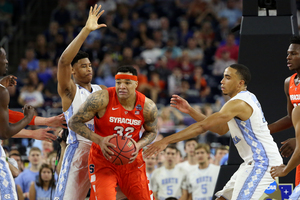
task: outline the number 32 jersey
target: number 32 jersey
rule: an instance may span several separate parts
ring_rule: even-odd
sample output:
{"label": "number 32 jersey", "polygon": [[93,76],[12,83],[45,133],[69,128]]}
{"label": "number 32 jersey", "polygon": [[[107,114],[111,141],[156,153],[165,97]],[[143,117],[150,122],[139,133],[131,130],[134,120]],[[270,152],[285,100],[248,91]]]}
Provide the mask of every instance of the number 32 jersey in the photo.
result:
{"label": "number 32 jersey", "polygon": [[145,100],[145,95],[137,91],[136,92],[136,102],[133,110],[130,111],[123,108],[119,101],[117,96],[115,87],[107,88],[109,95],[109,102],[106,108],[105,114],[100,118],[94,117],[95,129],[95,133],[103,137],[109,136],[115,134],[132,138],[137,142],[139,141],[140,137],[140,132],[141,128],[144,123],[144,119],[143,112]]}

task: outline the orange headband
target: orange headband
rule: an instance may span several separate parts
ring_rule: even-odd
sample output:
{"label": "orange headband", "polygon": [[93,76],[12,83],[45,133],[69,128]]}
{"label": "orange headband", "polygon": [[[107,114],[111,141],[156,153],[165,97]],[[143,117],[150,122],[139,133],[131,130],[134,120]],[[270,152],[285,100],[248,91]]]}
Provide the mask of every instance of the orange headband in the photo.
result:
{"label": "orange headband", "polygon": [[117,74],[119,75],[115,75],[115,80],[120,79],[129,79],[135,81],[137,81],[137,76],[133,75]]}

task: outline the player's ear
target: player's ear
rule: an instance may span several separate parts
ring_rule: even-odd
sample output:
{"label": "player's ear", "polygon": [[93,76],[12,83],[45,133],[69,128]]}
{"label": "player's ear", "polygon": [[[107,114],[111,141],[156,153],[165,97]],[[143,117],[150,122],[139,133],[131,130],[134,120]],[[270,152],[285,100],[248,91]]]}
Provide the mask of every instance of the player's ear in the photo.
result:
{"label": "player's ear", "polygon": [[138,81],[135,81],[135,89],[137,89],[138,85]]}

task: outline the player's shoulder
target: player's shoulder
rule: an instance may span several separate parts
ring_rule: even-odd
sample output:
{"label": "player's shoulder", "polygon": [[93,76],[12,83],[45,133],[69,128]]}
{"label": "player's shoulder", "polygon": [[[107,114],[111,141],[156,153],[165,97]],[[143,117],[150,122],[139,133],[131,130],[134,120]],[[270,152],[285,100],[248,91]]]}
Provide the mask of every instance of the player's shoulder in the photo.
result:
{"label": "player's shoulder", "polygon": [[151,120],[151,121],[157,118],[158,109],[157,108],[156,104],[150,99],[146,97],[144,107],[143,113],[145,118]]}

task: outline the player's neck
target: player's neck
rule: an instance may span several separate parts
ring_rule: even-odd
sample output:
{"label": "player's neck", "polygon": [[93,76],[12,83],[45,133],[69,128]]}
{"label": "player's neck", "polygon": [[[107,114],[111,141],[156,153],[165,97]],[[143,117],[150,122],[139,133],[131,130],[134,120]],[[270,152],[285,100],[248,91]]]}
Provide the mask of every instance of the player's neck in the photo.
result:
{"label": "player's neck", "polygon": [[187,160],[190,165],[195,165],[199,162],[197,162],[197,158],[193,155],[188,155]]}
{"label": "player's neck", "polygon": [[92,92],[92,89],[90,81],[89,83],[85,83],[78,81],[75,80],[75,83],[84,88],[90,92]]}
{"label": "player's neck", "polygon": [[206,162],[200,162],[199,165],[199,169],[205,169],[209,166],[209,162],[208,161]]}
{"label": "player's neck", "polygon": [[126,99],[121,99],[118,97],[119,104],[120,103],[123,107],[123,108],[127,110],[131,110],[135,108],[134,107],[136,102],[136,94],[133,95]]}
{"label": "player's neck", "polygon": [[232,94],[227,94],[231,97],[229,98],[232,98],[238,94],[239,93],[243,91],[247,91],[247,87],[244,87],[238,90]]}

